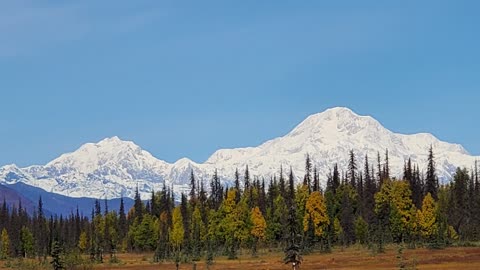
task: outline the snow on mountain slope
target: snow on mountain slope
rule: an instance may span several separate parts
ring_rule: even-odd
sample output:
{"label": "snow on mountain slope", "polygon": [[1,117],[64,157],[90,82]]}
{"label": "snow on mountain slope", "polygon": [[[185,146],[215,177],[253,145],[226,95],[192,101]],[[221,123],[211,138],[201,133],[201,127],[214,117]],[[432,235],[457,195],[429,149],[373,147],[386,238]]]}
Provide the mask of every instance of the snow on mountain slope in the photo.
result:
{"label": "snow on mountain slope", "polygon": [[[87,143],[74,152],[65,154],[43,166],[32,166],[22,169],[18,178],[6,182],[21,182],[41,188],[47,191],[75,197],[82,197],[113,198],[121,196],[132,197],[137,185],[144,193],[152,189],[160,190],[166,177],[166,172],[170,164],[157,159],[132,142],[122,141],[117,136],[103,140],[95,144]],[[0,169],[0,177],[4,180]]]}
{"label": "snow on mountain slope", "polygon": [[332,164],[339,162],[340,168],[346,168],[349,152],[352,148],[356,155],[358,164],[363,164],[365,155],[368,155],[371,164],[376,162],[377,151],[381,153],[383,159],[385,148],[389,150],[390,165],[393,173],[397,177],[401,176],[404,161],[410,157],[412,161],[419,164],[421,170],[425,169],[428,149],[432,144],[438,167],[438,174],[441,181],[445,181],[451,177],[457,166],[465,166],[469,169],[474,163],[475,157],[470,156],[461,145],[442,142],[430,134],[422,134],[406,135],[394,133],[386,129],[376,120],[368,116],[359,116],[347,108],[334,108],[310,116],[285,136],[271,140],[255,148],[230,149],[216,151],[205,163],[216,167],[222,172],[229,168],[244,167],[248,163],[251,174],[267,176],[279,171],[280,163],[285,168],[292,166],[297,177],[301,178],[304,174],[304,166],[306,154],[310,154],[323,179],[330,171]]}
{"label": "snow on mountain slope", "polygon": [[159,190],[164,185],[173,186],[176,191],[187,190],[192,169],[197,179],[210,180],[215,168],[223,181],[230,182],[237,167],[242,175],[245,167],[249,165],[250,175],[268,178],[278,173],[281,165],[287,170],[291,166],[299,180],[304,174],[304,165],[307,152],[313,159],[313,163],[317,167],[323,181],[334,163],[339,163],[340,168],[346,168],[349,151],[353,149],[357,157],[357,163],[362,164],[367,153],[371,164],[376,164],[377,151],[382,154],[388,149],[392,174],[400,177],[405,159],[411,158],[414,163],[418,163],[421,170],[425,170],[428,148],[433,145],[438,175],[442,182],[450,179],[457,166],[470,168],[477,157],[471,156],[461,145],[442,142],[430,134],[423,133],[410,135],[396,134],[383,127],[378,121],[368,116],[359,116],[347,108],[333,108],[321,113],[311,115],[285,136],[270,140],[257,147],[217,150],[203,165],[184,158],[172,164],[158,159],[132,142],[121,140],[117,137],[108,138],[96,143],[87,143],[74,152],[65,154],[43,166],[32,166],[21,169],[12,164],[0,168],[0,183],[12,183],[21,182],[53,192],[75,197],[113,198],[123,196],[132,197],[137,184],[143,198],[148,197],[152,189]]}

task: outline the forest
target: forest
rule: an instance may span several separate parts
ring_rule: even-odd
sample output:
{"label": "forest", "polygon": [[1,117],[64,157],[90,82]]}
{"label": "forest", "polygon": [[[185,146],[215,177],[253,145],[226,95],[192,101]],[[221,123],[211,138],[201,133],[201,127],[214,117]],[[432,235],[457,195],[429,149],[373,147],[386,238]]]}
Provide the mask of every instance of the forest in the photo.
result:
{"label": "forest", "polygon": [[[410,248],[423,247],[438,249],[457,243],[467,243],[480,240],[480,186],[477,164],[472,164],[472,169],[458,168],[449,183],[441,185],[436,174],[434,151],[430,146],[426,173],[421,172],[418,165],[406,160],[401,180],[391,176],[387,150],[383,154],[378,153],[375,162],[371,162],[368,156],[357,158],[351,150],[347,168],[340,168],[334,163],[328,176],[319,175],[309,155],[306,156],[304,181],[298,182],[291,168],[281,168],[269,179],[251,177],[248,166],[240,172],[236,168],[231,186],[223,185],[215,170],[212,179],[199,179],[191,172],[189,193],[176,197],[169,186],[152,193],[150,200],[142,201],[137,188],[134,207],[124,210],[123,199],[119,211],[110,211],[106,202],[97,199],[90,215],[86,216],[76,211],[67,216],[46,216],[42,208],[42,199],[38,198],[38,207],[30,216],[22,205],[10,206],[4,201],[0,208],[0,260],[7,260],[13,258],[34,258],[52,265],[53,269],[64,269],[86,258],[90,263],[118,262],[117,253],[152,253],[154,262],[171,261],[179,263],[203,260],[209,265],[215,264],[215,257],[224,256],[234,260],[241,252],[257,256],[258,250],[280,250],[285,253],[285,261],[290,262],[301,259],[301,255],[316,252],[331,252],[333,247],[359,244],[381,254],[387,244],[395,243]],[[325,187],[320,184],[321,176],[327,179]]]}

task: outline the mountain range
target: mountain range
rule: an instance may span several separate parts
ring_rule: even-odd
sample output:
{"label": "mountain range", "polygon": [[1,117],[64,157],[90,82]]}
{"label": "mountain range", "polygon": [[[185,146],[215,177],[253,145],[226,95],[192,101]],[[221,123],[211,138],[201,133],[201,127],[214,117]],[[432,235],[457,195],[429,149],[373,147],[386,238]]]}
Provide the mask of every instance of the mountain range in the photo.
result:
{"label": "mountain range", "polygon": [[29,186],[40,188],[46,191],[71,197],[108,198],[133,197],[137,186],[143,199],[148,198],[152,190],[159,190],[165,185],[179,192],[187,190],[191,172],[198,178],[208,182],[216,169],[221,180],[227,184],[231,184],[236,168],[242,176],[247,164],[251,176],[268,179],[279,172],[281,166],[293,169],[297,181],[301,179],[305,172],[305,158],[308,153],[320,174],[320,178],[324,185],[333,164],[338,163],[340,169],[346,168],[350,149],[355,152],[358,164],[363,164],[366,154],[371,164],[376,164],[377,152],[383,154],[387,148],[392,176],[400,177],[403,169],[404,162],[409,158],[425,172],[428,150],[433,146],[438,177],[442,183],[450,180],[457,167],[472,167],[477,157],[470,155],[461,145],[444,142],[427,133],[423,133],[407,135],[395,133],[385,128],[376,120],[369,116],[360,116],[348,108],[336,107],[308,117],[286,135],[268,141],[256,147],[252,147],[218,150],[203,163],[197,163],[187,158],[183,158],[172,164],[157,158],[131,141],[124,141],[117,137],[108,138],[96,143],[87,143],[73,152],[64,154],[44,165],[36,165],[20,168],[13,164],[0,167],[0,184],[11,185],[22,183]]}

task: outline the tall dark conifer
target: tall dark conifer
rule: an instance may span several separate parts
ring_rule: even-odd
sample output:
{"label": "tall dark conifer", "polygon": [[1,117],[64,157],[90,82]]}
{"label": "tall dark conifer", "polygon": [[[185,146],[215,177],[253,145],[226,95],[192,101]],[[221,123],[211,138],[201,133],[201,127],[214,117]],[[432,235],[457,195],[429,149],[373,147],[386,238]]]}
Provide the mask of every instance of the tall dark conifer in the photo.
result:
{"label": "tall dark conifer", "polygon": [[452,189],[450,206],[448,211],[449,215],[448,221],[460,235],[466,236],[466,228],[468,224],[469,218],[468,212],[469,208],[468,207],[469,203],[468,192],[469,175],[467,170],[463,169],[457,168],[453,181]]}
{"label": "tall dark conifer", "polygon": [[158,194],[162,194],[161,193],[157,193],[153,190],[152,189],[151,199],[151,203],[150,201],[151,207],[152,216],[153,214],[155,217],[159,217],[161,212],[160,209],[160,203],[159,199],[160,199]]}
{"label": "tall dark conifer", "polygon": [[319,175],[317,169],[316,165],[315,167],[314,165],[313,176],[313,189],[314,193],[316,191],[320,191]]}
{"label": "tall dark conifer", "polygon": [[119,215],[119,219],[118,223],[119,227],[119,235],[120,239],[124,239],[122,238],[125,237],[127,233],[127,222],[124,203],[123,195],[120,199]]}
{"label": "tall dark conifer", "polygon": [[104,202],[104,215],[106,216],[108,213],[109,212],[108,203],[107,199],[105,197]]}
{"label": "tall dark conifer", "polygon": [[474,169],[474,175],[475,181],[474,179],[475,185],[475,193],[478,195],[480,195],[480,189],[479,174],[478,169],[479,171],[478,164],[477,160],[475,160]]}
{"label": "tall dark conifer", "polygon": [[287,226],[285,238],[286,240],[286,245],[284,261],[286,264],[291,262],[293,270],[299,269],[299,265],[302,261],[300,246],[300,240],[301,236],[298,230],[297,221],[297,213],[295,205],[291,204],[289,207],[287,222]]}
{"label": "tall dark conifer", "polygon": [[414,171],[413,173],[415,180],[416,183],[418,187],[418,197],[421,199],[418,201],[423,201],[425,192],[425,182],[423,174],[420,171],[418,164],[417,163],[414,167]]}
{"label": "tall dark conifer", "polygon": [[240,200],[241,195],[240,178],[238,170],[238,168],[236,168],[235,173],[235,183],[234,181],[236,192],[236,202],[237,204]]}
{"label": "tall dark conifer", "polygon": [[470,176],[468,180],[468,201],[467,203],[468,221],[467,220],[469,233],[470,240],[477,237],[473,235],[473,227],[475,226],[474,221],[476,213],[476,208],[475,210],[476,204],[475,183],[475,173],[473,167]]}
{"label": "tall dark conifer", "polygon": [[9,224],[9,214],[5,196],[3,196],[3,201],[2,206],[0,210],[0,228],[7,228]]}
{"label": "tall dark conifer", "polygon": [[409,183],[412,193],[411,197],[413,202],[417,208],[418,209],[422,208],[421,207],[422,202],[423,198],[422,194],[423,194],[421,186],[415,174],[415,169],[412,168],[412,165],[410,157],[406,163],[405,162],[404,169],[404,176],[403,178]]}
{"label": "tall dark conifer", "polygon": [[427,170],[425,182],[425,194],[430,193],[435,200],[439,199],[438,198],[438,179],[436,175],[435,163],[434,158],[433,150],[433,146],[430,146],[429,150]]}
{"label": "tall dark conifer", "polygon": [[248,165],[246,165],[244,177],[244,192],[248,192],[247,191],[250,187],[250,175]]}
{"label": "tall dark conifer", "polygon": [[312,169],[312,164],[309,153],[307,154],[305,162],[305,174],[303,182],[303,185],[308,187],[308,190],[311,190],[312,186],[312,175],[311,177]]}
{"label": "tall dark conifer", "polygon": [[36,247],[38,255],[41,256],[45,257],[47,255],[48,245],[48,233],[46,220],[43,208],[43,203],[41,195],[38,202],[37,212],[36,223],[34,230],[35,235],[34,235],[36,242]]}
{"label": "tall dark conifer", "polygon": [[258,203],[258,205],[264,217],[266,214],[267,205],[266,207],[267,196],[265,188],[265,181],[262,177],[262,181],[259,188]]}
{"label": "tall dark conifer", "polygon": [[415,183],[416,186],[416,184],[414,178],[413,173],[411,161],[411,160],[409,157],[407,164],[407,171],[408,179],[412,179],[410,180]]}
{"label": "tall dark conifer", "polygon": [[137,217],[141,220],[143,217],[144,206],[140,196],[139,190],[137,185],[135,192],[134,199],[134,203],[135,217]]}
{"label": "tall dark conifer", "polygon": [[374,195],[377,189],[375,183],[374,177],[374,173],[370,171],[374,167],[370,168],[368,159],[368,155],[365,156],[364,175],[364,183],[365,181],[364,190],[364,219],[368,224],[372,224],[374,220],[374,210],[375,204]]}
{"label": "tall dark conifer", "polygon": [[383,173],[381,160],[380,156],[380,152],[377,152],[377,174],[379,186],[379,190],[383,184],[384,179],[384,175]]}
{"label": "tall dark conifer", "polygon": [[279,188],[280,194],[284,197],[288,196],[287,195],[286,189],[287,191],[284,175],[283,171],[283,167],[281,164],[280,169],[279,184]]}
{"label": "tall dark conifer", "polygon": [[356,188],[357,184],[356,182],[357,174],[357,163],[356,165],[355,155],[353,150],[350,150],[349,156],[348,171],[348,177],[349,183],[352,187]]}
{"label": "tall dark conifer", "polygon": [[390,179],[390,173],[389,160],[389,156],[388,149],[386,149],[385,153],[385,157],[384,174],[384,178],[386,179]]}
{"label": "tall dark conifer", "polygon": [[193,203],[196,199],[196,182],[194,174],[193,169],[191,169],[190,180],[190,194],[189,192],[190,202]]}
{"label": "tall dark conifer", "polygon": [[473,219],[472,222],[475,229],[474,228],[474,233],[475,239],[473,240],[479,240],[480,238],[480,187],[478,171],[478,166],[477,161],[475,161],[474,168],[474,199],[472,205],[473,205],[472,214]]}
{"label": "tall dark conifer", "polygon": [[295,204],[295,187],[293,171],[291,167],[290,166],[289,181],[288,196],[287,200],[287,204],[289,207]]}
{"label": "tall dark conifer", "polygon": [[187,218],[182,218],[183,224],[184,233],[183,248],[187,253],[191,251],[191,244],[190,240],[191,232],[191,220],[187,217],[190,217],[190,212],[188,200],[186,195],[182,193],[181,196],[180,208],[182,217],[186,217]]}
{"label": "tall dark conifer", "polygon": [[336,163],[334,166],[332,178],[332,182],[333,194],[337,194],[336,193],[340,185],[340,176],[338,168],[338,164]]}
{"label": "tall dark conifer", "polygon": [[357,179],[357,184],[356,189],[358,197],[357,202],[357,215],[364,216],[365,195],[364,192],[364,182],[362,173],[360,172],[358,175]]}
{"label": "tall dark conifer", "polygon": [[97,198],[95,201],[94,207],[95,209],[94,215],[95,213],[95,217],[98,216],[102,215],[101,214],[101,207],[100,202]]}
{"label": "tall dark conifer", "polygon": [[354,212],[353,203],[350,197],[349,190],[349,186],[343,186],[341,202],[340,219],[340,223],[342,227],[343,232],[342,239],[344,245],[349,245],[355,242],[355,234],[354,221],[355,217]]}
{"label": "tall dark conifer", "polygon": [[206,208],[207,198],[207,191],[205,189],[203,179],[200,183],[200,187],[198,199],[200,204],[202,208],[202,209]]}
{"label": "tall dark conifer", "polygon": [[211,191],[209,200],[210,202],[210,207],[215,210],[219,208],[224,196],[224,192],[223,187],[220,182],[217,169],[215,169],[214,174],[210,183],[210,185]]}

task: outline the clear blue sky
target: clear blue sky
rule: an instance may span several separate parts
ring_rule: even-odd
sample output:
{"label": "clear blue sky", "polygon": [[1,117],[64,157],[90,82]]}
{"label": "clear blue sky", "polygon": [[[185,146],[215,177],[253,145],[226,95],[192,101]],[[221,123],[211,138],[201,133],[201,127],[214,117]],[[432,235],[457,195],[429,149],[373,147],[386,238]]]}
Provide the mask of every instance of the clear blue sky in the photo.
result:
{"label": "clear blue sky", "polygon": [[133,140],[159,158],[171,161],[186,156],[201,163],[217,149],[257,145],[268,139],[284,135],[307,116],[333,106],[346,106],[361,114],[371,115],[391,130],[404,133],[429,132],[446,141],[460,143],[473,154],[480,154],[480,15],[480,1],[321,1],[94,1],[1,1],[0,9],[0,164],[15,163],[19,165],[43,164],[65,152],[74,150],[82,144],[117,135],[123,139]]}

